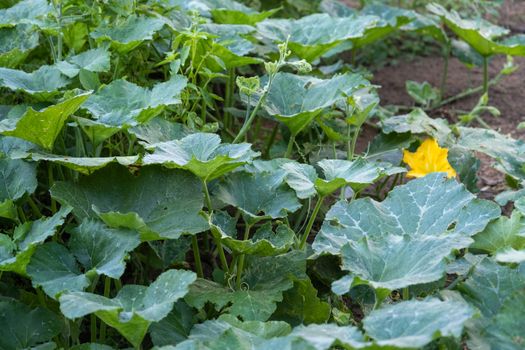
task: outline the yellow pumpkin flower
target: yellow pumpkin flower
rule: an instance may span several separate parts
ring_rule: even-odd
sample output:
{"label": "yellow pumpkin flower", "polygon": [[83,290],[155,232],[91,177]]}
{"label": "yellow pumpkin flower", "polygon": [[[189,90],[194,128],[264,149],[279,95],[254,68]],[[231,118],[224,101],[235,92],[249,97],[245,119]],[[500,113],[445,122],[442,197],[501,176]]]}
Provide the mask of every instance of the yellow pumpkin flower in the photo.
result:
{"label": "yellow pumpkin flower", "polygon": [[418,178],[434,172],[446,172],[449,179],[456,176],[456,172],[449,163],[447,158],[448,154],[448,149],[440,147],[435,139],[428,138],[422,143],[414,153],[404,150],[403,153],[403,161],[410,166],[411,170],[407,173],[407,177],[414,177]]}

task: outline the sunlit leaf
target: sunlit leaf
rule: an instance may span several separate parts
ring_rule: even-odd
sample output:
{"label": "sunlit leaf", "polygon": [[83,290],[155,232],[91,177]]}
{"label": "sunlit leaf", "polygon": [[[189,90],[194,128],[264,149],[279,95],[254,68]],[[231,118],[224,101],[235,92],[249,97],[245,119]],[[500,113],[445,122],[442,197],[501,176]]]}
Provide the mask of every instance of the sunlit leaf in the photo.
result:
{"label": "sunlit leaf", "polygon": [[37,111],[29,107],[25,113],[18,119],[4,119],[0,124],[0,133],[4,135],[17,137],[36,144],[50,150],[52,149],[55,141],[67,120],[89,97],[91,93],[84,93],[68,99],[62,102],[43,109],[39,111]]}
{"label": "sunlit leaf", "polygon": [[454,301],[441,301],[437,299],[405,301],[375,310],[363,320],[363,326],[368,335],[380,346],[394,346],[400,348],[419,348],[428,344],[434,339],[451,336],[457,339],[461,336],[465,322],[473,316],[473,310],[468,304]]}
{"label": "sunlit leaf", "polygon": [[204,181],[212,180],[219,177],[248,162],[259,154],[251,150],[251,145],[247,143],[237,144],[228,144],[222,143],[220,138],[217,134],[196,133],[187,136],[179,140],[169,141],[158,143],[151,147],[153,152],[145,156],[142,163],[146,165],[153,164],[161,164],[166,167],[171,168],[179,168],[187,170],[191,172]]}
{"label": "sunlit leaf", "polygon": [[337,202],[326,215],[324,223],[312,246],[318,252],[328,252],[336,255],[343,245],[351,241],[359,241],[362,237],[381,238],[392,235],[401,236],[406,235],[416,238],[445,238],[457,235],[469,237],[483,230],[489,221],[499,216],[500,212],[499,206],[492,202],[477,199],[453,179],[447,180],[442,173],[435,173],[412,181],[405,185],[396,187],[383,202],[377,202],[368,198],[348,202],[344,201]]}

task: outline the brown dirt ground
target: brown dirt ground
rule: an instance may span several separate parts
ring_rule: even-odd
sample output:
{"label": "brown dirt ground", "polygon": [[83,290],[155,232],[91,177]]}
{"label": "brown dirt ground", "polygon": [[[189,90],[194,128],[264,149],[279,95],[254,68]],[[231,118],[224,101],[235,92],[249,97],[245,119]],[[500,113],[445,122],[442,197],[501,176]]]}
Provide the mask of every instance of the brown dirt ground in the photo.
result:
{"label": "brown dirt ground", "polygon": [[[405,89],[405,81],[412,80],[420,82],[427,81],[434,86],[439,86],[443,68],[444,60],[440,57],[421,57],[409,62],[403,61],[394,66],[387,66],[374,73],[374,83],[381,86],[379,93],[383,105],[393,104],[407,106],[413,103]],[[513,137],[525,140],[525,130],[517,130],[516,126],[521,122],[525,121],[525,58],[516,57],[514,62],[520,66],[518,70],[490,89],[490,104],[500,110],[501,115],[498,119],[487,115],[484,120],[494,129],[504,134],[509,134]],[[470,87],[480,86],[482,82],[482,71],[478,68],[470,70],[459,61],[453,57],[450,61],[447,85],[447,95],[452,96]],[[491,165],[492,161],[488,156],[480,155],[482,163],[481,168],[478,174],[479,179],[480,197],[485,198],[492,198],[505,189],[504,175],[495,170]],[[525,32],[525,1],[507,1],[503,6],[499,23],[515,32]],[[471,110],[477,103],[480,95],[475,95],[444,107],[431,115],[454,120],[457,115],[457,110]],[[490,64],[490,72],[492,77],[497,74],[505,61],[505,57],[496,57]]]}

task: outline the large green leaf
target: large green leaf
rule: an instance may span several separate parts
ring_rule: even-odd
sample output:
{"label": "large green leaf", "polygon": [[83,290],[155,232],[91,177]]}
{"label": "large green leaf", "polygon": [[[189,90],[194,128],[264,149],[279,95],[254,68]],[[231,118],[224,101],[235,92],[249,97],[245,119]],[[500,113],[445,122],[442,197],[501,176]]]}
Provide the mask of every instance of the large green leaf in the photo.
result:
{"label": "large green leaf", "polygon": [[191,133],[191,130],[183,124],[169,121],[160,117],[151,119],[148,123],[141,124],[129,129],[128,132],[138,138],[140,143],[142,143],[146,146],[169,141],[178,140],[183,138]]}
{"label": "large green leaf", "polygon": [[276,226],[275,233],[272,227],[272,223],[266,223],[257,229],[253,236],[245,240],[237,239],[237,223],[235,219],[231,217],[225,212],[218,211],[214,213],[210,225],[212,235],[216,238],[221,240],[224,246],[228,247],[234,252],[238,254],[244,254],[260,256],[268,256],[282,254],[289,250],[291,246],[295,243],[295,234],[288,226],[280,224]]}
{"label": "large green leaf", "polygon": [[132,175],[125,167],[114,165],[110,165],[89,176],[81,178],[78,183],[68,182],[56,182],[51,191],[52,196],[62,203],[72,205],[74,214],[80,219],[99,217],[111,227],[125,227],[138,230],[143,240],[159,239],[160,237],[177,238],[183,233],[194,234],[206,230],[208,226],[206,221],[199,213],[203,206],[203,196],[200,181],[189,173],[177,170],[169,170],[158,167],[143,167],[137,176]]}
{"label": "large green leaf", "polygon": [[308,76],[301,76],[288,73],[278,73],[275,78],[269,91],[264,104],[265,110],[270,114],[286,125],[294,135],[298,134],[304,128],[324,109],[333,105],[337,102],[343,100],[348,96],[359,90],[370,86],[370,83],[359,74],[349,73],[335,76],[329,79],[320,79]]}
{"label": "large green leaf", "polygon": [[209,181],[219,177],[227,173],[249,161],[260,153],[251,151],[251,145],[247,143],[235,144],[221,144],[221,140],[218,134],[196,133],[187,136],[179,140],[169,141],[156,144],[152,146],[153,153],[146,155],[143,160],[143,164],[147,165],[152,164],[161,164],[166,167],[171,168],[179,168],[187,170],[191,172],[204,181]]}
{"label": "large green leaf", "polygon": [[290,333],[290,327],[286,322],[272,321],[265,322],[255,321],[247,321],[241,322],[236,317],[226,314],[215,320],[209,320],[194,326],[187,340],[179,344],[175,349],[242,349],[247,348],[256,349],[265,342],[265,340],[284,336]]}
{"label": "large green leaf", "polygon": [[0,271],[13,271],[26,277],[26,268],[37,246],[44,242],[47,238],[53,235],[56,231],[64,222],[65,218],[71,211],[71,207],[63,206],[56,214],[51,217],[43,218],[37,220],[33,222],[27,222],[21,225],[16,228],[12,239],[5,235],[0,235],[0,251]]}
{"label": "large green leaf", "polygon": [[231,0],[194,0],[181,3],[189,8],[197,10],[204,15],[211,15],[216,23],[237,24],[245,24],[252,25],[269,17],[279,10],[278,9],[260,12],[257,11],[237,1]]}
{"label": "large green leaf", "polygon": [[88,50],[77,55],[68,58],[64,61],[59,62],[56,66],[60,69],[63,74],[71,78],[77,76],[82,69],[91,72],[107,72],[110,68],[110,52],[105,48],[100,46],[100,48]]}
{"label": "large green leaf", "polygon": [[122,288],[115,298],[111,299],[94,294],[81,292],[65,293],[59,298],[61,311],[66,317],[73,319],[93,313],[110,326],[115,328],[135,347],[139,346],[151,323],[160,321],[167,316],[172,309],[175,302],[187,294],[189,286],[195,281],[196,276],[193,272],[181,270],[168,270],[160,275],[150,286],[127,285]]}
{"label": "large green leaf", "polygon": [[31,50],[38,46],[39,40],[39,36],[37,31],[29,25],[22,24],[12,28],[4,28],[0,29],[0,67],[14,68],[24,61]]}
{"label": "large green leaf", "polygon": [[75,291],[81,291],[90,285],[90,281],[86,275],[82,274],[75,260],[75,257],[70,253],[66,247],[55,242],[48,242],[36,248],[36,250],[27,268],[27,273],[30,277],[35,288],[39,286],[44,290],[46,294],[53,298],[62,292]]}
{"label": "large green leaf", "polygon": [[391,235],[401,236],[406,235],[415,238],[432,238],[449,237],[453,238],[457,235],[469,237],[483,230],[489,221],[500,216],[500,207],[493,202],[477,199],[460,184],[453,179],[447,179],[442,173],[433,173],[419,179],[414,180],[405,185],[396,187],[383,202],[377,202],[368,198],[356,200],[349,203],[345,201],[337,202],[326,215],[324,223],[312,246],[317,253],[325,252],[337,254],[343,245],[351,241],[358,241],[364,237],[383,237]]}
{"label": "large green leaf", "polygon": [[165,22],[157,18],[131,15],[127,17],[124,21],[113,25],[102,24],[89,34],[91,37],[100,41],[109,40],[114,48],[121,53],[126,53],[132,50],[138,46],[144,41],[152,39],[154,34],[162,28]]}
{"label": "large green leaf", "polygon": [[43,109],[39,111],[37,111],[30,107],[27,110],[19,119],[4,119],[0,124],[0,133],[4,135],[17,137],[36,144],[50,150],[52,149],[55,141],[62,129],[69,116],[73,114],[89,97],[91,93],[84,93],[68,99],[62,102]]}
{"label": "large green leaf", "polygon": [[294,212],[301,207],[293,191],[283,184],[280,175],[276,175],[269,173],[259,173],[251,174],[244,172],[235,172],[230,175],[221,183],[214,194],[220,200],[239,209],[244,215],[245,219],[251,223],[265,219],[273,219],[287,216],[287,212]]}
{"label": "large green leaf", "polygon": [[356,349],[365,347],[371,344],[366,342],[362,334],[356,327],[350,326],[341,327],[334,324],[314,324],[306,326],[301,325],[295,328],[290,332],[290,327],[286,322],[274,321],[263,322],[255,321],[247,321],[241,322],[230,315],[223,315],[216,320],[209,320],[194,327],[187,340],[179,344],[175,349],[252,349],[258,350],[273,349],[316,350],[327,350],[335,346]]}
{"label": "large green leaf", "polygon": [[480,310],[484,317],[492,317],[498,313],[506,299],[514,292],[521,290],[525,287],[525,264],[522,264],[518,267],[513,269],[509,267],[500,265],[491,260],[486,258],[479,264],[475,268],[473,273],[466,281],[459,284],[458,288],[468,302],[474,305]]}
{"label": "large green leaf", "polygon": [[373,28],[380,21],[379,17],[366,15],[337,18],[332,17],[327,14],[314,14],[297,19],[272,19],[266,20],[257,24],[257,28],[260,35],[269,40],[284,42],[288,40],[288,46],[294,54],[309,61],[313,61],[346,40],[355,39],[362,37],[368,29]]}
{"label": "large green leaf", "polygon": [[360,17],[365,15],[378,17],[380,20],[376,22],[374,26],[367,28],[363,35],[356,38],[352,38],[353,49],[359,49],[376,41],[383,39],[396,31],[403,26],[408,24],[415,19],[414,13],[408,10],[377,4],[367,5],[360,13]]}
{"label": "large green leaf", "polygon": [[363,326],[368,335],[380,346],[394,346],[400,348],[420,348],[440,337],[452,337],[459,339],[463,330],[464,323],[473,316],[474,311],[468,304],[455,301],[442,301],[432,298],[430,299],[405,301],[376,310],[369,314],[363,321]]}
{"label": "large green leaf", "polygon": [[282,292],[293,287],[293,278],[304,279],[306,264],[304,252],[293,251],[287,254],[267,257],[250,257],[247,261],[247,267],[242,278],[241,289],[235,290],[205,279],[200,279],[190,288],[190,292],[185,299],[194,308],[201,309],[207,301],[213,303],[217,310],[226,308],[230,314],[241,317],[245,320],[253,320],[264,321],[268,319],[276,309],[276,303],[283,300]]}
{"label": "large green leaf", "polygon": [[295,280],[293,288],[283,293],[283,301],[277,305],[277,310],[271,318],[284,321],[294,326],[302,324],[323,323],[327,322],[331,313],[331,309],[329,304],[320,300],[317,295],[318,293],[308,278],[304,280]]}
{"label": "large green leaf", "polygon": [[165,318],[158,322],[152,324],[149,331],[152,341],[155,346],[173,345],[181,342],[187,339],[194,324],[195,311],[183,301],[179,301],[174,304],[174,308]]}
{"label": "large green leaf", "polygon": [[74,229],[69,244],[70,250],[82,265],[86,271],[95,271],[98,275],[103,274],[109,277],[117,279],[124,273],[126,255],[140,244],[140,239],[137,232],[127,229],[113,229],[109,228],[99,221],[91,220],[87,219]]}
{"label": "large green leaf", "polygon": [[47,0],[24,0],[19,2],[18,2],[12,7],[5,9],[0,9],[0,28],[5,27],[11,27],[20,24],[41,24],[41,19],[53,10],[52,6],[48,2]]}
{"label": "large green leaf", "polygon": [[398,133],[404,133],[409,132],[413,134],[425,134],[431,136],[441,142],[445,142],[451,136],[451,131],[446,120],[438,118],[431,118],[422,110],[418,108],[408,114],[390,117],[381,121],[382,133],[389,134],[393,132]]}
{"label": "large green leaf", "polygon": [[496,316],[485,322],[481,328],[469,333],[470,339],[467,343],[471,349],[489,349],[518,350],[523,349],[525,343],[525,339],[523,331],[525,328],[525,319],[523,316],[525,312],[525,288],[516,291],[510,295],[502,306],[501,310]]}
{"label": "large green leaf", "polygon": [[69,84],[69,79],[61,73],[61,72],[57,67],[51,66],[41,66],[40,68],[30,73],[24,71],[0,67],[0,86],[8,88],[14,91],[21,91],[42,100],[47,100],[59,93],[59,90]]}
{"label": "large green leaf", "polygon": [[165,106],[177,104],[181,102],[180,97],[181,92],[186,86],[187,78],[177,75],[175,75],[168,81],[154,85],[152,89],[143,88],[125,80],[116,80],[106,86],[88,99],[83,107],[87,109],[95,118],[97,123],[109,127],[114,127],[133,126],[147,121],[160,113]]}
{"label": "large green leaf", "polygon": [[525,55],[525,41],[521,40],[521,36],[512,39],[498,42],[496,40],[504,35],[508,34],[508,30],[493,24],[481,18],[474,20],[469,20],[461,18],[459,14],[455,11],[449,12],[442,6],[438,4],[430,4],[428,9],[435,14],[441,17],[447,26],[460,38],[471,46],[481,55],[487,57],[496,54],[521,55]]}
{"label": "large green leaf", "polygon": [[493,158],[498,162],[497,168],[506,173],[518,179],[525,179],[525,170],[523,166],[525,163],[525,143],[521,140],[516,140],[492,130],[476,128],[459,127],[460,136],[458,140],[458,147],[464,148],[472,151],[484,153]]}
{"label": "large green leaf", "polygon": [[523,216],[518,211],[514,211],[510,218],[503,216],[492,222],[484,230],[473,237],[475,241],[471,246],[471,249],[478,250],[484,253],[488,253],[492,255],[497,254],[512,249],[520,250],[525,248],[525,223],[523,220]]}
{"label": "large green leaf", "polygon": [[354,161],[338,160],[332,160],[326,159],[318,162],[319,167],[323,170],[325,179],[319,178],[314,167],[310,165],[291,162],[283,164],[282,167],[286,172],[286,181],[289,186],[296,191],[298,197],[303,199],[311,197],[316,194],[323,196],[328,195],[347,184],[357,191],[362,189],[382,177],[407,171],[404,168],[394,167],[389,163],[369,162],[361,157]]}
{"label": "large green leaf", "polygon": [[365,281],[375,288],[391,290],[399,289],[410,286],[433,282],[443,277],[445,273],[445,259],[453,250],[467,247],[471,242],[471,238],[454,235],[437,237],[433,236],[412,236],[406,235],[402,236],[393,234],[380,237],[365,237],[357,241],[350,241],[341,248],[342,262],[342,268],[347,271]]}
{"label": "large green leaf", "polygon": [[21,198],[26,194],[31,194],[36,190],[37,184],[36,164],[32,164],[21,160],[0,159],[0,209],[0,217],[15,219],[17,218],[16,208],[14,204],[15,201]]}
{"label": "large green leaf", "polygon": [[59,317],[48,309],[39,307],[32,309],[26,305],[14,300],[2,300],[0,303],[0,324],[3,324],[0,328],[0,348],[7,350],[24,349],[31,348],[45,342],[49,341],[60,333],[61,329],[61,322]]}
{"label": "large green leaf", "polygon": [[30,153],[30,158],[35,161],[46,161],[62,165],[79,172],[88,175],[112,163],[117,163],[124,166],[130,166],[136,164],[141,156],[103,157],[73,157],[42,153]]}

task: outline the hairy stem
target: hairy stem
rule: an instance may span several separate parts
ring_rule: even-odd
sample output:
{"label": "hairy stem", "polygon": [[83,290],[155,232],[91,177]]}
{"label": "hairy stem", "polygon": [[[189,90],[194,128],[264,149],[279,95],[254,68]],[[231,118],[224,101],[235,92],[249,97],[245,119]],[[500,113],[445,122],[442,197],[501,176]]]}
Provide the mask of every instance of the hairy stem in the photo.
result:
{"label": "hairy stem", "polygon": [[[244,266],[245,256],[243,253],[239,258],[237,266],[236,288],[238,290],[239,290],[241,286],[242,273],[243,273]],[[243,240],[247,240],[249,237],[250,230],[252,225],[246,224],[245,229]]]}
{"label": "hairy stem", "polygon": [[305,230],[301,238],[300,244],[299,245],[299,249],[303,249],[309,236],[314,223],[317,217],[319,211],[321,207],[324,200],[324,196],[320,196],[317,202],[309,219]]}
{"label": "hairy stem", "polygon": [[196,235],[192,235],[192,248],[194,256],[196,270],[198,277],[203,278],[203,271],[201,258],[197,239]]}
{"label": "hairy stem", "polygon": [[488,93],[489,85],[489,81],[488,62],[488,57],[484,57],[483,60],[483,94]]}

